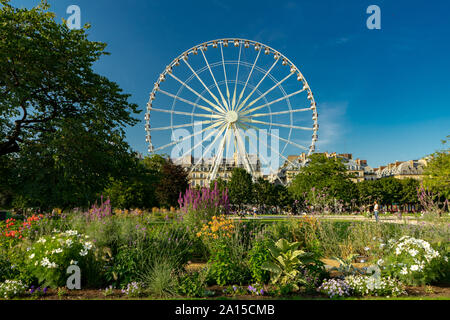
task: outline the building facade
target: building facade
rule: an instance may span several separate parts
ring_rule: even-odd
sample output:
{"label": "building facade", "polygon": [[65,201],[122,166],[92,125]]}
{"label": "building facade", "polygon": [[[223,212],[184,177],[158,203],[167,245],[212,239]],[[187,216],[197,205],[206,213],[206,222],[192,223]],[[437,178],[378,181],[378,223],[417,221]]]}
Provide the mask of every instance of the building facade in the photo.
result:
{"label": "building facade", "polygon": [[[174,163],[180,165],[189,173],[188,177],[190,185],[193,187],[205,187],[209,186],[210,182],[209,178],[213,170],[214,162],[215,158],[197,159],[191,156],[187,156],[183,158],[172,159]],[[233,158],[223,158],[220,164],[220,167],[215,178],[220,178],[228,182],[231,177],[233,169],[238,167],[245,168],[244,164],[236,153]],[[255,171],[256,178],[263,176],[261,169],[261,164],[257,155],[248,155],[248,157],[250,164]]]}

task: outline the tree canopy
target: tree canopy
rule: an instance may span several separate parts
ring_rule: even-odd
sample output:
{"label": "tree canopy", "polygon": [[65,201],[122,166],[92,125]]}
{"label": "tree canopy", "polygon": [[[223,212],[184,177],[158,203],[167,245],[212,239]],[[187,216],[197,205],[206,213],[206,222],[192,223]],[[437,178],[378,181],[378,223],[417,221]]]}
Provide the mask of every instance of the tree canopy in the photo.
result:
{"label": "tree canopy", "polygon": [[55,15],[48,11],[49,6],[44,2],[32,9],[12,7],[8,0],[0,0],[0,62],[0,125],[0,156],[18,152],[27,144],[41,140],[44,134],[55,133],[63,128],[67,119],[76,119],[81,127],[90,132],[101,131],[111,136],[123,135],[123,126],[134,125],[137,121],[132,115],[138,112],[137,105],[128,102],[129,95],[123,93],[118,85],[93,71],[93,64],[106,54],[105,50],[106,44],[88,40],[89,25],[80,30],[71,30],[63,23],[55,23]]}
{"label": "tree canopy", "polygon": [[327,158],[324,154],[312,154],[309,159],[310,160],[308,164],[300,169],[298,174],[294,178],[289,188],[290,191],[294,198],[298,200],[302,199],[309,194],[313,190],[325,193],[329,196],[342,200],[349,203],[355,196],[356,192],[356,185],[350,180],[351,176],[347,172],[345,166],[340,159]]}
{"label": "tree canopy", "polygon": [[240,206],[244,204],[248,204],[252,203],[253,199],[253,184],[252,177],[245,169],[241,168],[234,168],[232,172],[232,176],[230,180],[227,185],[229,191],[229,195],[231,203]]}
{"label": "tree canopy", "polygon": [[447,136],[446,140],[442,141],[444,147],[443,150],[438,151],[430,155],[429,160],[423,174],[424,174],[424,185],[438,193],[450,200],[450,148],[445,148],[450,139],[450,136]]}

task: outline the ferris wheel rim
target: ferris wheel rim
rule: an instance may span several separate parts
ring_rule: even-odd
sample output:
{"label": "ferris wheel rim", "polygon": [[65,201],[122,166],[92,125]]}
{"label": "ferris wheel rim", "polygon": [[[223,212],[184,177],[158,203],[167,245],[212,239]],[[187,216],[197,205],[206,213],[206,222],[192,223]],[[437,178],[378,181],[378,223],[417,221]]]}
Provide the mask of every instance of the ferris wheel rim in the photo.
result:
{"label": "ferris wheel rim", "polygon": [[[223,101],[224,99],[215,79],[204,53],[209,48],[207,47],[212,46],[216,48],[220,44],[221,47],[222,59],[225,77],[225,83],[228,91],[228,82],[233,83],[233,80],[227,80],[226,76],[225,65],[230,63],[230,61],[225,61],[223,55],[223,46],[234,45],[235,47],[240,46],[239,60],[243,44],[246,49],[253,45],[258,52],[258,56],[264,50],[264,54],[274,54],[276,61],[271,68],[266,74],[261,81],[267,76],[271,76],[270,72],[278,60],[283,60],[283,65],[289,65],[291,68],[291,73],[289,76],[293,74],[297,74],[298,80],[303,82],[304,86],[303,91],[309,92],[308,98],[311,102],[311,108],[304,108],[304,110],[313,110],[313,118],[314,124],[312,129],[313,133],[313,138],[309,147],[308,152],[308,156],[315,151],[315,145],[317,141],[318,121],[317,105],[311,89],[306,79],[300,70],[292,61],[279,51],[263,43],[251,40],[240,38],[222,38],[208,41],[197,45],[185,51],[174,59],[171,62],[160,75],[150,95],[150,99],[147,105],[146,122],[146,129],[149,146],[149,152],[155,152],[151,140],[151,131],[157,129],[150,129],[150,113],[152,109],[152,102],[159,90],[160,84],[168,74],[170,74],[174,67],[178,66],[182,59],[192,54],[197,54],[199,50],[200,50],[206,61],[210,72],[214,79],[215,83]],[[217,111],[220,112],[225,113],[228,107],[225,101],[223,104],[217,103],[218,108]],[[175,127],[183,127],[188,125],[173,126],[173,122],[174,108],[176,99],[174,99],[174,103],[172,107],[171,120],[171,127],[172,131]],[[289,135],[282,152],[283,154],[289,142],[292,144],[290,137],[294,128],[291,125]],[[270,110],[270,123],[265,123],[257,120],[253,123],[258,124],[272,125],[272,113]],[[192,112],[191,121],[193,117],[195,108],[199,107],[198,102],[200,95],[197,99]],[[191,67],[187,64],[193,73],[191,77],[192,79],[195,75],[201,81],[202,81]],[[299,110],[292,111],[289,103],[289,110],[291,122],[292,124],[292,113]],[[282,88],[281,82],[275,82],[275,87]],[[202,82],[203,86],[208,89],[215,87],[212,84],[209,88]],[[231,105],[230,100],[230,94],[227,95],[228,101],[228,105]],[[250,95],[246,98],[246,102],[255,91],[253,90]],[[258,67],[255,60],[253,67]],[[228,127],[227,130],[220,132],[226,134],[228,131]],[[245,156],[249,156],[246,153],[244,145],[244,152]],[[263,98],[261,94],[256,100]],[[211,109],[211,117],[215,110]],[[179,90],[183,90],[184,86],[182,85]],[[242,103],[238,108],[243,106],[246,103]],[[296,162],[301,156],[292,161]],[[202,97],[205,93],[205,89],[202,94]],[[281,167],[278,170],[279,173],[281,171]],[[240,66],[239,61],[236,65]],[[265,106],[269,107],[268,102]],[[245,106],[244,110],[249,106]],[[237,85],[237,80],[234,85]],[[282,157],[282,154],[277,153]],[[209,93],[214,96],[210,91]],[[221,64],[219,60],[218,64]],[[207,68],[205,67],[201,68],[202,69]],[[203,100],[207,100],[204,97]],[[251,102],[255,104],[255,101]],[[278,114],[282,114],[279,111]],[[276,125],[282,125],[281,123]],[[178,97],[178,92],[176,97]],[[249,79],[251,74],[250,72]],[[286,159],[287,161],[292,162]],[[239,100],[237,104],[239,104]],[[252,174],[253,170],[251,170]]]}

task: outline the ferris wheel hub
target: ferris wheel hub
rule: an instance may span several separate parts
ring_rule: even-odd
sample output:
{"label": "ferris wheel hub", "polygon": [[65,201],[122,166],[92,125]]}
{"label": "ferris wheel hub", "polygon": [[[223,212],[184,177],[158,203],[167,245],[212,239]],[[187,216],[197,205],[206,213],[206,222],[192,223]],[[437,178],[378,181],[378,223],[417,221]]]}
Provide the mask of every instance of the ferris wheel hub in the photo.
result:
{"label": "ferris wheel hub", "polygon": [[234,111],[230,111],[226,113],[225,118],[228,123],[234,123],[238,121],[239,117],[238,113]]}

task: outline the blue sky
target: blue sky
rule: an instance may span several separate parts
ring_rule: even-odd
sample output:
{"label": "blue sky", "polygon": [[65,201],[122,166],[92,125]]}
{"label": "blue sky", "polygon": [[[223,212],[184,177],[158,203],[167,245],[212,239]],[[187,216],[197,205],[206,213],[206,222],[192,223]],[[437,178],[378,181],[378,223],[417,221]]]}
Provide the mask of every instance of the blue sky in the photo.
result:
{"label": "blue sky", "polygon": [[[49,2],[58,19],[67,18],[66,7],[76,3],[81,9],[82,23],[91,23],[90,39],[106,42],[111,56],[103,57],[95,67],[98,72],[119,83],[124,90],[132,95],[130,100],[144,109],[154,83],[167,64],[186,49],[205,41],[227,37],[237,37],[259,41],[279,50],[297,65],[305,76],[315,94],[320,118],[318,151],[353,153],[355,158],[367,159],[369,164],[374,167],[398,160],[418,159],[441,148],[441,140],[450,134],[450,1],[399,1],[363,0],[329,1],[319,0],[297,1],[236,1],[232,0],[186,1],[153,1],[59,0]],[[146,154],[143,112],[142,123],[127,129],[127,138],[133,149]],[[381,8],[381,30],[369,30],[366,26],[366,8],[374,3]],[[17,6],[33,6],[40,2],[32,0],[16,0],[11,3]]]}

